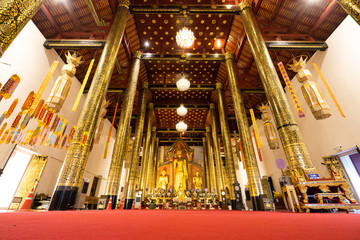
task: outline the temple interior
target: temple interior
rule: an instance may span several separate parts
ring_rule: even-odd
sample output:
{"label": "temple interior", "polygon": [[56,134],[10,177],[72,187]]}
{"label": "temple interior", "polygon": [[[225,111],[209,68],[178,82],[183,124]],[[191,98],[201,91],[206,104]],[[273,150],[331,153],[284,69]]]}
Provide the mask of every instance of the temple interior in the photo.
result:
{"label": "temple interior", "polygon": [[357,216],[360,211],[360,189],[359,108],[360,2],[355,0],[73,0],[4,0],[0,5],[0,144],[0,215],[28,211],[33,212],[109,210],[138,211],[182,210],[236,211],[240,214],[246,211],[257,211],[310,214]]}

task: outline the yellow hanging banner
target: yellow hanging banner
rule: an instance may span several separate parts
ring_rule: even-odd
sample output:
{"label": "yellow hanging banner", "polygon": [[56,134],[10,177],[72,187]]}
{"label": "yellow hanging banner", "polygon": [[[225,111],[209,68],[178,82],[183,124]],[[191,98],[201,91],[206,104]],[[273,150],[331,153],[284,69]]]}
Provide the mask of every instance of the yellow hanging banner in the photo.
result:
{"label": "yellow hanging banner", "polygon": [[305,117],[305,115],[300,104],[296,94],[291,83],[291,81],[282,62],[279,62],[278,65],[283,78],[286,84],[288,90],[290,94],[296,109],[299,117],[301,118]]}
{"label": "yellow hanging banner", "polygon": [[92,59],[89,66],[86,74],[82,84],[81,89],[80,89],[77,97],[73,106],[72,111],[76,111],[78,105],[81,97],[85,88],[86,85],[94,63],[95,59]]}
{"label": "yellow hanging banner", "polygon": [[321,72],[316,63],[313,62],[313,67],[314,65],[315,69],[320,77],[322,81],[330,95],[335,104],[338,109],[339,113],[340,111],[341,116],[345,118],[345,116],[341,108],[328,84]]}
{"label": "yellow hanging banner", "polygon": [[250,113],[253,125],[255,136],[255,138],[257,145],[258,148],[261,148],[261,144],[258,130],[255,117],[253,109],[250,109]]}
{"label": "yellow hanging banner", "polygon": [[31,114],[34,113],[35,110],[39,102],[41,97],[47,86],[59,63],[58,61],[54,61],[51,66],[47,74],[41,84],[38,90],[35,95],[35,97],[33,103],[30,108],[30,111],[29,111]]}

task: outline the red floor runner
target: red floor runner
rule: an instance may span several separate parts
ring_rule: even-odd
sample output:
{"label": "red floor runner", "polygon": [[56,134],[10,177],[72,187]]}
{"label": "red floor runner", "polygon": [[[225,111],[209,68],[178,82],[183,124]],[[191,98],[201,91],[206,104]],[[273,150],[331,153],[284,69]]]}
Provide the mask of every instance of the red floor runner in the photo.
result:
{"label": "red floor runner", "polygon": [[112,211],[76,211],[60,212],[56,211],[48,212],[22,212],[0,213],[0,239],[133,239],[198,239],[202,240],[213,239],[304,239],[310,240],[321,239],[355,239],[360,240],[360,215],[354,214],[320,214],[264,212],[229,211],[146,210],[141,211],[135,210],[114,210]]}

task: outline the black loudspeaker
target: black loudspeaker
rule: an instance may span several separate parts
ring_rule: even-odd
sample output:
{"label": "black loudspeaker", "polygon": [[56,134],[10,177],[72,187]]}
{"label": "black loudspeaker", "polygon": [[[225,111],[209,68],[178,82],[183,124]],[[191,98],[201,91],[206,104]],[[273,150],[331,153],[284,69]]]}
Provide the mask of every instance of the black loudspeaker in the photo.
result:
{"label": "black loudspeaker", "polygon": [[235,194],[235,200],[236,201],[232,200],[232,209],[235,210],[243,210],[244,208],[243,200],[242,199],[241,188],[239,183],[237,182],[236,181],[233,185]]}

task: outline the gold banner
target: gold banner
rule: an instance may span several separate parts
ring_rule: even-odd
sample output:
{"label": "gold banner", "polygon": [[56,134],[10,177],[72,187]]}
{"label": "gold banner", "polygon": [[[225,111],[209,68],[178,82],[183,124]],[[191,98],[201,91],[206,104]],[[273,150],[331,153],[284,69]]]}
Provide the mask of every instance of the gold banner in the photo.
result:
{"label": "gold banner", "polygon": [[282,62],[279,62],[278,65],[283,78],[286,84],[288,90],[291,96],[291,98],[297,111],[299,118],[301,118],[305,117],[305,115],[300,104],[296,94],[294,90],[290,79]]}
{"label": "gold banner", "polygon": [[253,109],[250,109],[250,113],[253,125],[255,138],[256,143],[258,148],[261,148],[261,145],[260,138],[257,126],[255,117]]}

